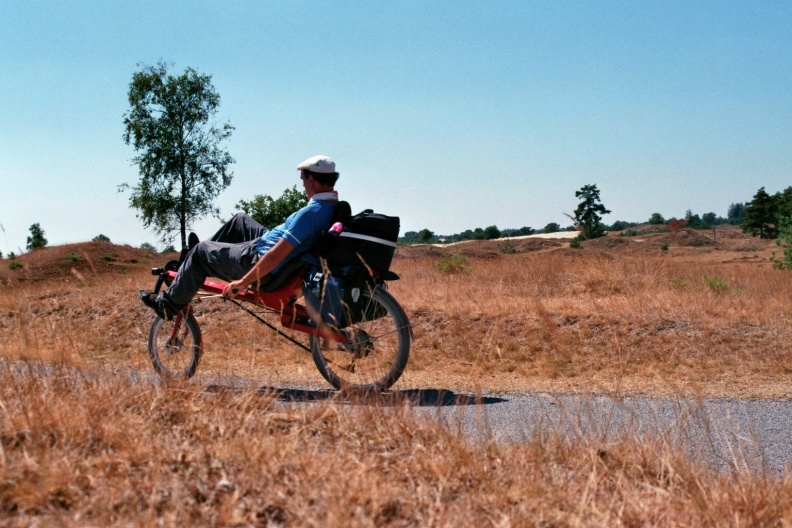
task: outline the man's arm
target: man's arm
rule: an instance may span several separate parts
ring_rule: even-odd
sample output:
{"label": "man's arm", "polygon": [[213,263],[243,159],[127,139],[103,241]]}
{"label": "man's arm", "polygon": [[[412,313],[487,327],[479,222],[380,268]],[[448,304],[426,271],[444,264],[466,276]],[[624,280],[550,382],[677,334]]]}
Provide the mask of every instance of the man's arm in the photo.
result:
{"label": "man's arm", "polygon": [[223,296],[232,298],[252,284],[264,277],[279,265],[290,253],[295,248],[292,244],[282,237],[276,244],[262,255],[250,271],[242,278],[227,284],[223,291]]}

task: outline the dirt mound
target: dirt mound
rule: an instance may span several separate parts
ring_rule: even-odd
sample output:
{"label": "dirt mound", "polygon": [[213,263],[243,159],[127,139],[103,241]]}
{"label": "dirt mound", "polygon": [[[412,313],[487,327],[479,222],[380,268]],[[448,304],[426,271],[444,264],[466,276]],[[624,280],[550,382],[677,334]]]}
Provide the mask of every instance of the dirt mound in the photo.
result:
{"label": "dirt mound", "polygon": [[38,249],[19,256],[12,260],[6,259],[0,260],[0,283],[8,285],[18,281],[22,282],[53,281],[76,281],[103,274],[111,273],[124,274],[134,270],[162,265],[172,258],[178,258],[177,254],[158,254],[142,249],[116,245],[106,242],[87,242]]}

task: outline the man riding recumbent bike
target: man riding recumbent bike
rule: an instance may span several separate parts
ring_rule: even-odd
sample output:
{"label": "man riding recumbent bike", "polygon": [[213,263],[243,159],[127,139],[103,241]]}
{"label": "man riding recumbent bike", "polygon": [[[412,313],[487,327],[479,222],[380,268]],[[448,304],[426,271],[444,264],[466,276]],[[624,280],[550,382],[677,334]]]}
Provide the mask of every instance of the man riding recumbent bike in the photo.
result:
{"label": "man riding recumbent bike", "polygon": [[[399,379],[408,361],[413,330],[404,311],[387,289],[387,281],[399,279],[397,275],[389,270],[395,249],[400,219],[373,213],[370,209],[352,217],[347,202],[340,202],[334,219],[341,219],[322,237],[311,254],[319,258],[320,266],[299,258],[287,263],[277,274],[265,276],[258,284],[258,288],[249,287],[229,300],[280,335],[302,348],[310,351],[320,373],[334,388],[352,391],[379,391],[388,389]],[[180,310],[172,319],[156,316],[151,326],[148,341],[148,348],[155,370],[163,376],[190,378],[195,372],[203,352],[201,331],[192,305],[197,301],[222,298],[226,284],[206,279],[192,302]],[[155,294],[175,280],[180,261],[171,261],[163,268],[154,268],[151,273],[158,276],[154,290]],[[262,311],[278,318],[282,327],[309,335],[307,347],[261,317]]]}

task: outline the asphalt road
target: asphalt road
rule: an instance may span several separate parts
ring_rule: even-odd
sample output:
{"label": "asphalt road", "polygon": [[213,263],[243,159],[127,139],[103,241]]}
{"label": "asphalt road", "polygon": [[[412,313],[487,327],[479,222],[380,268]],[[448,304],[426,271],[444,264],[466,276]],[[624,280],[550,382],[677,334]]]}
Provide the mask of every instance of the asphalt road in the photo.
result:
{"label": "asphalt road", "polygon": [[[621,437],[659,436],[725,471],[749,469],[780,475],[792,472],[792,400],[764,400],[631,397],[617,398],[599,395],[557,394],[490,394],[479,396],[440,389],[416,389],[394,390],[382,395],[344,400],[336,391],[317,387],[281,387],[259,386],[251,379],[208,377],[197,375],[195,381],[208,392],[256,389],[263,394],[274,395],[285,405],[313,405],[330,400],[351,406],[374,405],[385,407],[407,403],[421,416],[439,421],[455,431],[459,430],[473,441],[521,442],[542,431],[559,432],[572,438],[595,439],[606,444]],[[0,360],[0,366],[14,368],[23,376],[33,370],[51,368],[25,362]],[[135,381],[158,383],[156,375],[129,372]]]}
{"label": "asphalt road", "polygon": [[489,435],[496,440],[508,442],[521,441],[541,430],[557,431],[574,438],[597,438],[605,443],[625,435],[629,437],[660,436],[672,445],[678,445],[723,470],[740,469],[766,470],[781,475],[785,469],[792,470],[792,400],[770,401],[723,399],[696,400],[641,397],[618,398],[599,396],[525,394],[483,398],[479,405],[451,406],[448,411],[448,425],[456,423],[472,438],[485,438]]}
{"label": "asphalt road", "polygon": [[[571,438],[594,438],[606,444],[622,436],[662,438],[671,444],[681,446],[690,453],[725,471],[749,469],[779,475],[792,470],[792,400],[688,399],[641,397],[616,398],[602,395],[548,394],[499,394],[478,396],[431,389],[393,391],[375,401],[349,401],[350,405],[385,404],[408,400],[419,415],[439,420],[448,427],[461,431],[475,441],[490,439],[503,442],[521,442],[540,431],[557,431]],[[337,397],[334,391],[319,389],[261,387],[262,392],[276,391],[281,401],[306,404]]]}

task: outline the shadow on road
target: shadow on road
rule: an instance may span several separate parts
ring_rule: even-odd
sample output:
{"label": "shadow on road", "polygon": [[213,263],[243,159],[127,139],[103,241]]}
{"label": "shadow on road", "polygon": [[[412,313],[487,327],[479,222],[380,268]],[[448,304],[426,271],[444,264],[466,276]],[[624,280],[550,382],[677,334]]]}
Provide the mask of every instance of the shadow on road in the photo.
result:
{"label": "shadow on road", "polygon": [[[460,394],[444,389],[418,389],[394,390],[381,393],[348,394],[338,391],[327,389],[314,390],[308,389],[282,388],[263,386],[258,389],[258,393],[265,396],[273,397],[280,401],[298,403],[329,401],[359,405],[379,405],[390,406],[407,404],[418,406],[435,407],[481,405],[489,405],[508,401],[506,399],[490,396],[480,396],[468,394]],[[227,386],[213,384],[206,387],[206,392],[224,392],[242,390]]]}

